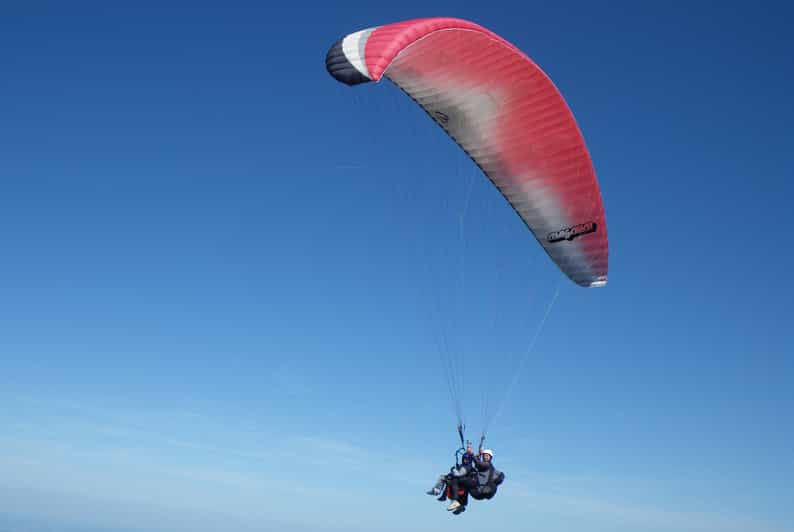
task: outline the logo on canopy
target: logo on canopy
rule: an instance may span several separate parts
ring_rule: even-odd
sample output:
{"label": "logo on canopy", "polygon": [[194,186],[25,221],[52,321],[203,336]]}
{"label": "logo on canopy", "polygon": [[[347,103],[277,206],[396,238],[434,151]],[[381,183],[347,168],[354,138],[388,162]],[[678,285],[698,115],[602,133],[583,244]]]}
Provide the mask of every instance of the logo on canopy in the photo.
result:
{"label": "logo on canopy", "polygon": [[579,224],[553,232],[548,233],[547,240],[550,243],[554,243],[566,240],[571,241],[579,236],[586,234],[595,232],[597,229],[597,224],[594,222],[586,222],[588,223]]}

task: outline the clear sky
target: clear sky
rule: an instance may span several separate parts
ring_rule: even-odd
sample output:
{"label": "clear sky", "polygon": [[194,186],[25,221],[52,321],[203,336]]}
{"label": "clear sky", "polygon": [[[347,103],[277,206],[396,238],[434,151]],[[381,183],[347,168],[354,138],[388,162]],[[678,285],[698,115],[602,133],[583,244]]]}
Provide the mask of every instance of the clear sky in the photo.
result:
{"label": "clear sky", "polygon": [[[30,2],[4,6],[0,18],[0,531],[411,531],[468,530],[765,532],[794,530],[794,405],[792,171],[794,56],[789,5],[676,2],[645,6],[634,3],[427,2],[316,6],[260,3]],[[324,68],[325,51],[338,38],[357,29],[421,16],[456,16],[479,22],[517,45],[549,73],[570,104],[587,139],[604,195],[610,240],[610,283],[603,289],[581,290],[555,271],[524,227],[470,162],[415,105],[387,83],[349,88],[331,80]],[[502,391],[520,377],[488,435],[507,479],[496,498],[455,519],[423,492],[450,463],[457,436],[436,346],[439,327],[449,330],[467,350],[467,399],[474,415],[483,383]],[[446,297],[460,259],[456,220],[469,188],[473,197],[466,215],[467,299],[442,302],[455,324],[441,325],[430,301]],[[555,303],[525,365],[504,363],[523,351],[550,302]]]}

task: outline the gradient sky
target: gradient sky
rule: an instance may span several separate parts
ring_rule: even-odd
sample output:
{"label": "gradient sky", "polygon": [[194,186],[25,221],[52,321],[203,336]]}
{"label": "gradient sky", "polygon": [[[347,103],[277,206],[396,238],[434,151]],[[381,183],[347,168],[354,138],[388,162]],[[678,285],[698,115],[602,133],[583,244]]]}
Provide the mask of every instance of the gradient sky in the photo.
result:
{"label": "gradient sky", "polygon": [[[438,2],[269,7],[264,3],[29,3],[3,6],[0,32],[0,531],[403,531],[467,530],[776,532],[794,530],[793,315],[791,208],[794,59],[790,6],[683,2],[644,6],[633,2],[532,4]],[[585,291],[564,280],[470,161],[412,103],[388,83],[348,89],[325,73],[324,53],[337,38],[361,28],[427,15],[470,18],[512,41],[547,71],[568,100],[587,139],[604,195],[610,239],[610,283],[603,289]],[[471,413],[483,382],[505,389],[515,373],[505,361],[524,350],[550,301],[553,308],[488,439],[507,478],[497,497],[454,519],[423,492],[450,463],[457,436],[434,339],[447,326],[467,347]],[[431,304],[460,262],[456,221],[469,188],[473,195],[466,218],[468,304],[444,307],[464,316],[451,327],[434,322]],[[470,324],[497,315],[496,328]]]}

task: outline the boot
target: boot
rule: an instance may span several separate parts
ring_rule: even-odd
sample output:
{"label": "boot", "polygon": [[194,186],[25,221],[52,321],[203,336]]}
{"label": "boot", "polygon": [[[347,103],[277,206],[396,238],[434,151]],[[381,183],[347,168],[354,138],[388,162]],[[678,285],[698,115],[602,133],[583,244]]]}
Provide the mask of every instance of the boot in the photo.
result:
{"label": "boot", "polygon": [[437,482],[435,486],[426,492],[428,495],[437,496],[441,495],[446,482],[442,476]]}

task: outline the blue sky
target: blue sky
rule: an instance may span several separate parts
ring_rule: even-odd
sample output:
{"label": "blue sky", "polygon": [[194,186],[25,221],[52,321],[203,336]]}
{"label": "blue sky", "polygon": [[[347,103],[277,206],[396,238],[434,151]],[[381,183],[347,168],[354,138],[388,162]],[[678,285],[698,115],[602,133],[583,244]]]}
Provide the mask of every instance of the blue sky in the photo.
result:
{"label": "blue sky", "polygon": [[[315,530],[456,530],[633,531],[792,531],[794,352],[789,330],[792,320],[791,141],[794,52],[790,35],[791,8],[783,5],[584,3],[431,3],[269,8],[263,4],[41,3],[5,7],[0,34],[0,531]],[[520,47],[547,71],[566,97],[587,139],[604,195],[610,239],[610,283],[602,290],[583,290],[560,278],[520,222],[462,153],[406,98],[387,83],[350,89],[334,82],[324,70],[325,51],[337,38],[358,28],[436,14],[463,17],[485,25]],[[457,435],[436,350],[432,299],[454,285],[442,274],[461,265],[456,220],[469,186],[474,193],[466,218],[468,306],[444,301],[469,358],[467,420],[477,426],[477,394],[483,381],[505,387],[550,300],[555,304],[488,439],[508,477],[498,497],[454,520],[422,492],[449,463]],[[495,328],[466,326],[499,315]]]}

